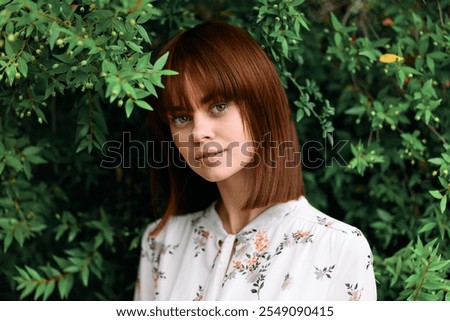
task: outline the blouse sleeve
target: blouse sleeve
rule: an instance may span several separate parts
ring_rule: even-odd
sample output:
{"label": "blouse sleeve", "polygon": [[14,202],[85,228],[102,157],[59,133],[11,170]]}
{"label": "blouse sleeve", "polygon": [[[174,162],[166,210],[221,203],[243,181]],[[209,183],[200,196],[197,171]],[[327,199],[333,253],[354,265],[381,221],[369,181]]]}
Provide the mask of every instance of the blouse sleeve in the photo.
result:
{"label": "blouse sleeve", "polygon": [[155,284],[153,275],[152,250],[150,246],[150,233],[154,228],[158,222],[154,222],[148,226],[143,235],[141,241],[141,252],[138,270],[138,274],[137,279],[135,286],[134,299],[136,301],[151,300],[155,300]]}
{"label": "blouse sleeve", "polygon": [[339,255],[334,276],[327,296],[327,300],[334,300],[339,301],[348,300],[352,301],[365,300],[377,300],[377,296],[373,265],[373,259],[371,250],[367,241],[360,231],[356,230],[355,233],[347,234],[348,237],[345,242]]}

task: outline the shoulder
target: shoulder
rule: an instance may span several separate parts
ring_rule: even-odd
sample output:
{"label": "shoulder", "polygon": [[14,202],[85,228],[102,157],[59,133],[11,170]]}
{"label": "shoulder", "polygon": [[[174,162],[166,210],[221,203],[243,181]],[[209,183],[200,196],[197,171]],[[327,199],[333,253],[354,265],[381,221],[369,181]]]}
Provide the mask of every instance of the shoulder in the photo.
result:
{"label": "shoulder", "polygon": [[158,225],[160,223],[160,219],[148,225],[143,235],[143,241],[149,242],[150,240],[157,241],[161,241],[167,239],[167,238],[176,239],[190,231],[195,229],[201,219],[206,216],[205,210],[197,212],[174,216],[169,219],[169,220],[162,230],[156,235],[152,235],[152,233]]}
{"label": "shoulder", "polygon": [[344,222],[334,218],[331,216],[322,212],[310,204],[306,198],[303,196],[297,200],[294,208],[293,213],[295,217],[308,222],[314,227],[321,228],[330,233],[334,233],[343,235],[354,236],[362,236],[362,232],[356,227]]}
{"label": "shoulder", "polygon": [[[372,252],[369,244],[365,236],[357,227],[336,219],[331,216],[324,213],[314,207],[303,197],[296,201],[296,205],[293,210],[289,224],[292,232],[301,235],[307,235],[311,238],[308,239],[317,250],[318,255],[326,254],[336,261],[346,261],[348,265],[357,264],[354,262],[364,262],[358,265],[366,267],[372,264]],[[351,266],[347,269],[351,270]]]}
{"label": "shoulder", "polygon": [[333,250],[333,253],[340,254],[353,252],[370,253],[370,247],[368,242],[363,233],[356,227],[340,220],[336,219],[329,215],[322,212],[310,204],[304,196],[295,201],[288,219],[284,224],[288,224],[292,233],[310,235],[312,244],[313,243],[323,251]]}

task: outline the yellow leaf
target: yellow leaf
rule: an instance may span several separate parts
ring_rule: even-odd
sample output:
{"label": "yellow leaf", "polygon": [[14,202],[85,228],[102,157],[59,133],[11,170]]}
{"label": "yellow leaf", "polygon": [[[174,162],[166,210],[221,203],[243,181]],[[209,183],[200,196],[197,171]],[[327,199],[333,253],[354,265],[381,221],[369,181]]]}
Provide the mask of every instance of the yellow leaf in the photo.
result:
{"label": "yellow leaf", "polygon": [[384,55],[380,56],[379,60],[384,63],[393,63],[399,61],[403,61],[404,59],[403,57],[395,55],[396,54],[382,54]]}

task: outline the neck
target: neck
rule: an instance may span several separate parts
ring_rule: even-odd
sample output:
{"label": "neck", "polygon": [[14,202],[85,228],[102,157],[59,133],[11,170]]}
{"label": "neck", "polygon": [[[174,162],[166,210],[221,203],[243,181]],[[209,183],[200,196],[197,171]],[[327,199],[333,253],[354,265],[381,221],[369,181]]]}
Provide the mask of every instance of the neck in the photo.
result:
{"label": "neck", "polygon": [[236,234],[249,223],[260,214],[268,207],[254,209],[243,211],[241,209],[248,197],[250,192],[250,189],[246,183],[248,182],[245,171],[242,171],[226,180],[217,183],[221,198],[217,204],[216,209],[222,221],[224,229],[230,234]]}

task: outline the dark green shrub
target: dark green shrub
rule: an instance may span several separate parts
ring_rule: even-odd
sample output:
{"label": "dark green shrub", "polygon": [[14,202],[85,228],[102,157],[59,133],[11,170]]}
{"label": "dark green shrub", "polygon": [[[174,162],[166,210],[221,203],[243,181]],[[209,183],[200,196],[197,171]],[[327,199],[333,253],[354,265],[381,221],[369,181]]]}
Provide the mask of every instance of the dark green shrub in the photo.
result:
{"label": "dark green shrub", "polygon": [[[0,237],[2,248],[0,259],[2,299],[32,298],[36,299],[113,300],[131,298],[138,260],[140,235],[146,224],[158,216],[150,208],[148,170],[136,154],[147,138],[145,115],[151,107],[146,100],[161,83],[161,76],[176,74],[164,69],[165,56],[157,60],[150,53],[181,29],[208,19],[223,19],[246,28],[266,49],[276,63],[290,98],[303,146],[313,142],[317,152],[304,162],[305,184],[310,200],[323,211],[360,227],[372,245],[380,300],[450,300],[449,212],[447,201],[450,196],[450,114],[448,110],[450,27],[449,1],[338,1],[266,0],[242,2],[221,0],[199,1],[99,0],[95,1],[47,0],[0,0]],[[114,140],[121,143],[123,164],[110,164],[105,144]],[[379,60],[384,54],[396,55],[390,64]]]}

